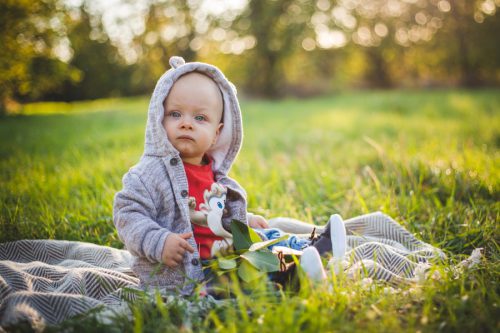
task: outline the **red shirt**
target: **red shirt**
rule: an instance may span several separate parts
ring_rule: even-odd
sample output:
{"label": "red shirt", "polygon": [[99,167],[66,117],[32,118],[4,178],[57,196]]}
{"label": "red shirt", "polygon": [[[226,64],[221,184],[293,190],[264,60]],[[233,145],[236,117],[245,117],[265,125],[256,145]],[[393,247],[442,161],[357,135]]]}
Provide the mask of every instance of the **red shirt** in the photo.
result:
{"label": "red shirt", "polygon": [[[189,196],[196,198],[196,210],[199,210],[199,205],[205,202],[203,195],[205,190],[210,190],[212,185],[215,181],[212,169],[212,160],[210,160],[209,164],[199,166],[183,162],[188,182]],[[213,242],[217,240],[222,240],[223,238],[216,235],[212,232],[210,228],[192,224],[194,232],[194,236],[200,255],[201,259],[207,259],[211,258],[211,250]]]}

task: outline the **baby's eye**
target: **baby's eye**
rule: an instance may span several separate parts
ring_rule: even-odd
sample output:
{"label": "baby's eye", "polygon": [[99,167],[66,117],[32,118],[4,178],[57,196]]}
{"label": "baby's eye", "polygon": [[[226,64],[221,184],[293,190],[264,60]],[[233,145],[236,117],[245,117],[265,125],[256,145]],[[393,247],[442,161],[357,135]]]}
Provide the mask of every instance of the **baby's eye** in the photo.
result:
{"label": "baby's eye", "polygon": [[180,112],[176,111],[171,111],[173,112],[168,113],[168,117],[169,116],[176,118],[180,117],[181,116]]}
{"label": "baby's eye", "polygon": [[206,120],[206,117],[202,115],[197,115],[196,117],[195,115],[195,120],[199,121],[203,121]]}

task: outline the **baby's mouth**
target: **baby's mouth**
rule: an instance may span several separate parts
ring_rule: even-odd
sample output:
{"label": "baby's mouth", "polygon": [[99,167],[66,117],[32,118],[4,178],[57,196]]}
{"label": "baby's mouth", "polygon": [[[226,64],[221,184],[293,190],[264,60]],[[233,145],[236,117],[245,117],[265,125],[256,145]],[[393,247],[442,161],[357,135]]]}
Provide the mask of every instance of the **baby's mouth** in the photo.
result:
{"label": "baby's mouth", "polygon": [[181,140],[188,140],[195,141],[194,138],[190,137],[192,136],[183,135],[181,136],[180,136],[176,139]]}

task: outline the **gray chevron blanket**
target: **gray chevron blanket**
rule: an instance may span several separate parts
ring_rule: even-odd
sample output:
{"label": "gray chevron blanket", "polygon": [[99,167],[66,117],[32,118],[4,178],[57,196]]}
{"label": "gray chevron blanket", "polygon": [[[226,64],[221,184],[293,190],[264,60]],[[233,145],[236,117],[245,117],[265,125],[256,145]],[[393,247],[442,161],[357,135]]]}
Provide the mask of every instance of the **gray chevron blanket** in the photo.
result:
{"label": "gray chevron blanket", "polygon": [[[111,308],[117,307],[132,296],[126,292],[127,288],[137,288],[139,282],[130,269],[131,256],[127,251],[87,243],[51,240],[22,240],[14,242],[0,244],[0,327],[6,327],[25,320],[34,325],[57,324],[70,317],[100,306]],[[381,279],[395,285],[415,281],[417,272],[421,267],[427,267],[434,259],[445,258],[442,251],[419,240],[395,221],[380,212],[345,220],[347,234],[348,250],[344,264],[346,273],[351,277],[358,278],[360,271],[374,279]]]}

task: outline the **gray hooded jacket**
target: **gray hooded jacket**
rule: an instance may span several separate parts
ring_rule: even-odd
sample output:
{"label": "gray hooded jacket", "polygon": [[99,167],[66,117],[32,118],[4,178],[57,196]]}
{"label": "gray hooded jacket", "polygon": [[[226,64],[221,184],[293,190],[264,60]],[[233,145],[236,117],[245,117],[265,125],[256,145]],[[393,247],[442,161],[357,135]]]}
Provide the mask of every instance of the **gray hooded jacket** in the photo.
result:
{"label": "gray hooded jacket", "polygon": [[[226,204],[227,212],[222,219],[223,226],[229,231],[232,219],[247,222],[246,201],[246,193],[238,183],[227,175],[240,149],[243,136],[241,114],[234,86],[229,82],[218,68],[208,64],[195,62],[187,63],[180,57],[171,57],[170,62],[171,68],[158,81],[150,102],[147,122],[144,153],[137,165],[133,166],[123,177],[123,189],[115,195],[113,217],[120,238],[134,257],[132,268],[141,280],[141,287],[158,286],[172,291],[176,290],[184,294],[192,293],[194,282],[200,281],[203,277],[198,251],[192,254],[186,252],[183,263],[174,269],[168,267],[161,263],[161,255],[166,238],[171,232],[178,233],[191,232],[188,204],[188,184],[183,164],[178,152],[169,141],[162,124],[164,112],[163,103],[175,81],[184,74],[195,71],[203,73],[213,79],[218,85],[222,93],[224,105],[223,127],[217,142],[207,154],[213,159],[213,169],[216,182],[223,185],[227,188]],[[191,246],[196,249],[194,238],[188,240]]]}

